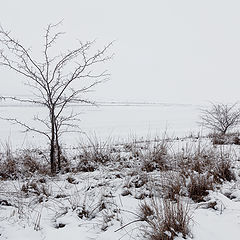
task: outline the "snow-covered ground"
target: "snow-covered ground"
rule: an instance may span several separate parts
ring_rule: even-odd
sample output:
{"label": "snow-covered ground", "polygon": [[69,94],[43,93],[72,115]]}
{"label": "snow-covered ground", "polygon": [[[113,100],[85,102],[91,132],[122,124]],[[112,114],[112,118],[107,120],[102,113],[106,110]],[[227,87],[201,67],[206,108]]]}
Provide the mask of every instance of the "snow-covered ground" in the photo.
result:
{"label": "snow-covered ground", "polygon": [[[19,239],[26,240],[34,239],[38,240],[65,239],[83,239],[110,240],[145,239],[143,230],[147,225],[145,221],[139,221],[141,214],[139,209],[141,204],[151,202],[151,194],[155,186],[161,185],[163,179],[170,179],[175,175],[172,171],[162,171],[156,170],[148,172],[141,169],[142,163],[137,156],[142,151],[147,153],[152,143],[146,143],[142,142],[133,147],[129,144],[118,145],[114,147],[113,155],[116,156],[116,160],[101,166],[93,172],[64,173],[55,177],[35,176],[22,180],[0,181],[0,198],[1,202],[0,209],[0,239],[7,240]],[[204,201],[198,203],[193,201],[185,195],[181,197],[182,204],[189,207],[190,225],[190,234],[186,239],[207,240],[223,240],[227,239],[234,240],[239,238],[240,234],[240,181],[239,146],[224,146],[219,148],[223,152],[228,153],[233,166],[233,170],[237,177],[235,181],[225,181],[215,186],[204,199]],[[187,138],[168,142],[170,153],[177,156],[178,152],[193,150],[201,145],[202,149],[211,145],[209,139],[199,139]],[[180,233],[175,239],[182,240],[183,238]]]}

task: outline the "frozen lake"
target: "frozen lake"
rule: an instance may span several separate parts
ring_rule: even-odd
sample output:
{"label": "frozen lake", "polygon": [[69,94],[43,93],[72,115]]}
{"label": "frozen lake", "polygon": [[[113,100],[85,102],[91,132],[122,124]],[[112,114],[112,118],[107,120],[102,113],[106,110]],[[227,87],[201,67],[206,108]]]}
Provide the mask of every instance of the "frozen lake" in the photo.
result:
{"label": "frozen lake", "polygon": [[[100,105],[99,107],[89,106],[74,106],[73,108],[74,112],[81,112],[80,116],[81,120],[80,124],[81,130],[91,137],[95,135],[104,141],[109,138],[119,141],[134,137],[141,138],[160,136],[162,136],[166,131],[169,136],[176,136],[180,137],[188,135],[191,133],[197,133],[201,131],[201,127],[197,123],[199,116],[199,110],[200,106],[194,105],[172,104],[138,104],[134,103],[128,104],[105,103]],[[2,143],[9,141],[13,147],[30,146],[42,145],[46,143],[46,139],[42,136],[31,133],[22,133],[21,130],[24,130],[19,126],[10,124],[8,121],[1,120],[0,134]],[[0,116],[7,117],[16,118],[33,126],[36,126],[36,122],[32,121],[34,115],[46,115],[46,112],[41,107],[21,105],[4,105],[2,104],[0,108]],[[68,134],[64,136],[64,142],[68,145],[76,145],[79,140],[84,137],[84,134],[75,133],[73,134]]]}

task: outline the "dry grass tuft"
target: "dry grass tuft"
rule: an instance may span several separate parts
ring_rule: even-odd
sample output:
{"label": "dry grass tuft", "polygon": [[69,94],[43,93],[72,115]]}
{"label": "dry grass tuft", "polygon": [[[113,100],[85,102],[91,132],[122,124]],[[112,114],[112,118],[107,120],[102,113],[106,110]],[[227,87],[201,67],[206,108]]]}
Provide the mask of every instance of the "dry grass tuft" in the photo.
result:
{"label": "dry grass tuft", "polygon": [[95,137],[92,141],[89,137],[89,141],[87,146],[86,143],[80,143],[79,148],[79,153],[77,157],[74,159],[78,161],[78,163],[75,171],[92,172],[97,169],[100,165],[105,165],[115,160],[111,145],[109,142],[103,142]]}
{"label": "dry grass tuft", "polygon": [[36,149],[26,149],[14,152],[13,152],[9,149],[8,149],[3,153],[1,154],[0,165],[0,179],[2,180],[6,180],[10,179],[13,180],[23,178],[27,178],[31,177],[35,175],[50,175],[50,170],[48,164],[48,162],[40,156],[40,150]]}
{"label": "dry grass tuft", "polygon": [[185,176],[178,173],[176,173],[168,172],[162,181],[162,188],[164,193],[164,197],[173,201],[177,201],[180,195],[181,196],[185,195],[184,190],[184,189],[186,185],[186,180]]}
{"label": "dry grass tuft", "polygon": [[197,173],[196,175],[194,172],[190,175],[189,180],[189,182],[187,186],[189,197],[195,201],[195,202],[199,202],[203,201],[205,196],[207,196],[209,192],[207,191],[212,190],[213,190],[214,184],[212,177],[207,176],[209,175],[204,175]]}
{"label": "dry grass tuft", "polygon": [[232,169],[232,165],[230,160],[227,158],[221,158],[214,167],[212,171],[212,172],[215,182],[220,183],[223,181],[229,181],[236,180],[236,177]]}
{"label": "dry grass tuft", "polygon": [[162,171],[164,170],[168,170],[169,168],[169,163],[167,160],[169,156],[168,155],[168,149],[167,142],[164,140],[160,141],[162,142],[158,142],[152,145],[149,145],[147,149],[141,152],[140,157],[142,160],[142,170],[149,172],[151,172],[154,170],[158,169]]}
{"label": "dry grass tuft", "polygon": [[173,202],[166,199],[162,199],[162,201],[155,199],[157,198],[152,198],[150,204],[144,203],[140,205],[140,213],[142,217],[142,220],[146,222],[146,226],[144,229],[144,235],[150,240],[173,240],[177,236],[182,235],[183,239],[190,235],[189,225],[191,218],[189,214],[189,205],[183,205],[179,198],[176,203]]}

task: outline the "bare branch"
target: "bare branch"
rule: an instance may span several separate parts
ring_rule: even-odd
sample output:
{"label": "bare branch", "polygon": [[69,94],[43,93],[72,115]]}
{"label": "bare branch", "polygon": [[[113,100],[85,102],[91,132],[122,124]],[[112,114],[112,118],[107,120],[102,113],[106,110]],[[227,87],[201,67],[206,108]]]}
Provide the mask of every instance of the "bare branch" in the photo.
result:
{"label": "bare branch", "polygon": [[11,100],[23,103],[37,104],[41,105],[45,105],[47,104],[43,101],[40,101],[32,99],[25,99],[9,96],[4,96],[2,97],[6,100]]}
{"label": "bare branch", "polygon": [[237,105],[237,103],[231,104],[225,104],[221,103],[217,104],[211,103],[211,108],[209,109],[202,109],[201,112],[201,117],[200,115],[201,120],[200,124],[201,124],[207,128],[221,133],[224,134],[229,130],[234,128],[235,127],[240,124],[240,110]]}
{"label": "bare branch", "polygon": [[33,127],[31,127],[24,123],[14,118],[6,118],[0,117],[0,119],[9,121],[10,122],[14,124],[17,124],[25,128],[25,131],[24,132],[32,131],[43,135],[47,137],[50,141],[50,139],[49,135],[45,132],[39,130]]}

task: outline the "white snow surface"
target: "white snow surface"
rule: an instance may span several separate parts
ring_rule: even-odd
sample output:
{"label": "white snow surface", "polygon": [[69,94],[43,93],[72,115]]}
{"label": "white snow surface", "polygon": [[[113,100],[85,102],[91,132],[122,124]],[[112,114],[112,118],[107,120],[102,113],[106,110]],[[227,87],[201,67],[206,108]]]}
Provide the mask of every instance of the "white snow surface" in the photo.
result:
{"label": "white snow surface", "polygon": [[[134,137],[139,138],[143,137],[144,139],[148,137],[162,136],[166,131],[170,137],[175,136],[181,137],[193,133],[197,133],[203,131],[197,122],[199,119],[199,110],[200,106],[196,105],[170,104],[161,103],[159,104],[154,103],[150,104],[138,103],[103,103],[97,107],[93,106],[75,106],[66,111],[73,111],[76,113],[81,113],[79,127],[83,133],[69,133],[63,136],[63,143],[69,146],[77,146],[80,140],[85,139],[85,134],[91,137],[96,136],[105,141],[112,139],[121,142]],[[13,148],[20,148],[24,146],[29,147],[42,145],[46,145],[47,140],[44,136],[30,132],[23,132],[24,128],[12,124],[7,121],[1,120],[0,131],[1,132],[0,141],[4,144],[7,140],[11,144]],[[0,109],[0,116],[7,118],[15,118],[24,123],[41,130],[45,130],[42,125],[33,120],[34,116],[45,118],[49,117],[47,112],[41,107],[1,102]]]}
{"label": "white snow surface", "polygon": [[219,206],[218,211],[206,209],[195,209],[193,217],[193,225],[192,232],[195,240],[224,240],[229,239],[233,240],[239,238],[240,230],[240,201],[236,202],[229,199],[221,193],[217,192],[210,193],[210,197],[218,202]]}
{"label": "white snow surface", "polygon": [[[56,215],[61,214],[59,206],[63,203],[51,200],[45,203],[39,208],[31,209],[30,205],[27,212],[19,213],[14,207],[0,206],[0,215],[1,219],[0,224],[0,239],[6,239],[13,240],[17,239],[24,240],[33,240],[31,239],[42,240],[44,239],[49,240],[55,239],[62,240],[69,239],[74,240],[80,239],[85,240],[94,239],[98,240],[131,239],[144,239],[141,233],[139,232],[140,224],[133,224],[120,231],[114,232],[123,225],[135,219],[132,213],[136,211],[138,207],[138,200],[131,197],[122,197],[119,191],[115,191],[114,203],[119,205],[125,211],[131,211],[119,213],[119,221],[113,220],[106,231],[100,230],[103,226],[103,216],[99,216],[94,219],[81,219],[69,208],[68,213],[61,216]],[[195,204],[191,204],[192,219],[191,228],[193,240],[224,240],[228,239],[233,240],[238,239],[240,232],[240,193],[237,194],[238,200],[231,200],[225,196],[220,192],[210,192],[209,198],[218,201],[218,210],[200,208]],[[62,228],[55,228],[58,223],[67,224]],[[234,186],[230,183],[228,186],[224,186],[223,189],[227,189]],[[70,187],[62,184],[59,180],[59,184],[65,189]],[[38,221],[40,215],[39,228],[34,230]],[[78,200],[81,201],[84,196],[79,193]],[[183,239],[182,237],[177,237],[178,240]],[[73,197],[76,192],[72,191]],[[116,181],[114,185],[118,186]],[[81,185],[85,184],[83,181]],[[78,186],[78,189],[82,187]]]}

